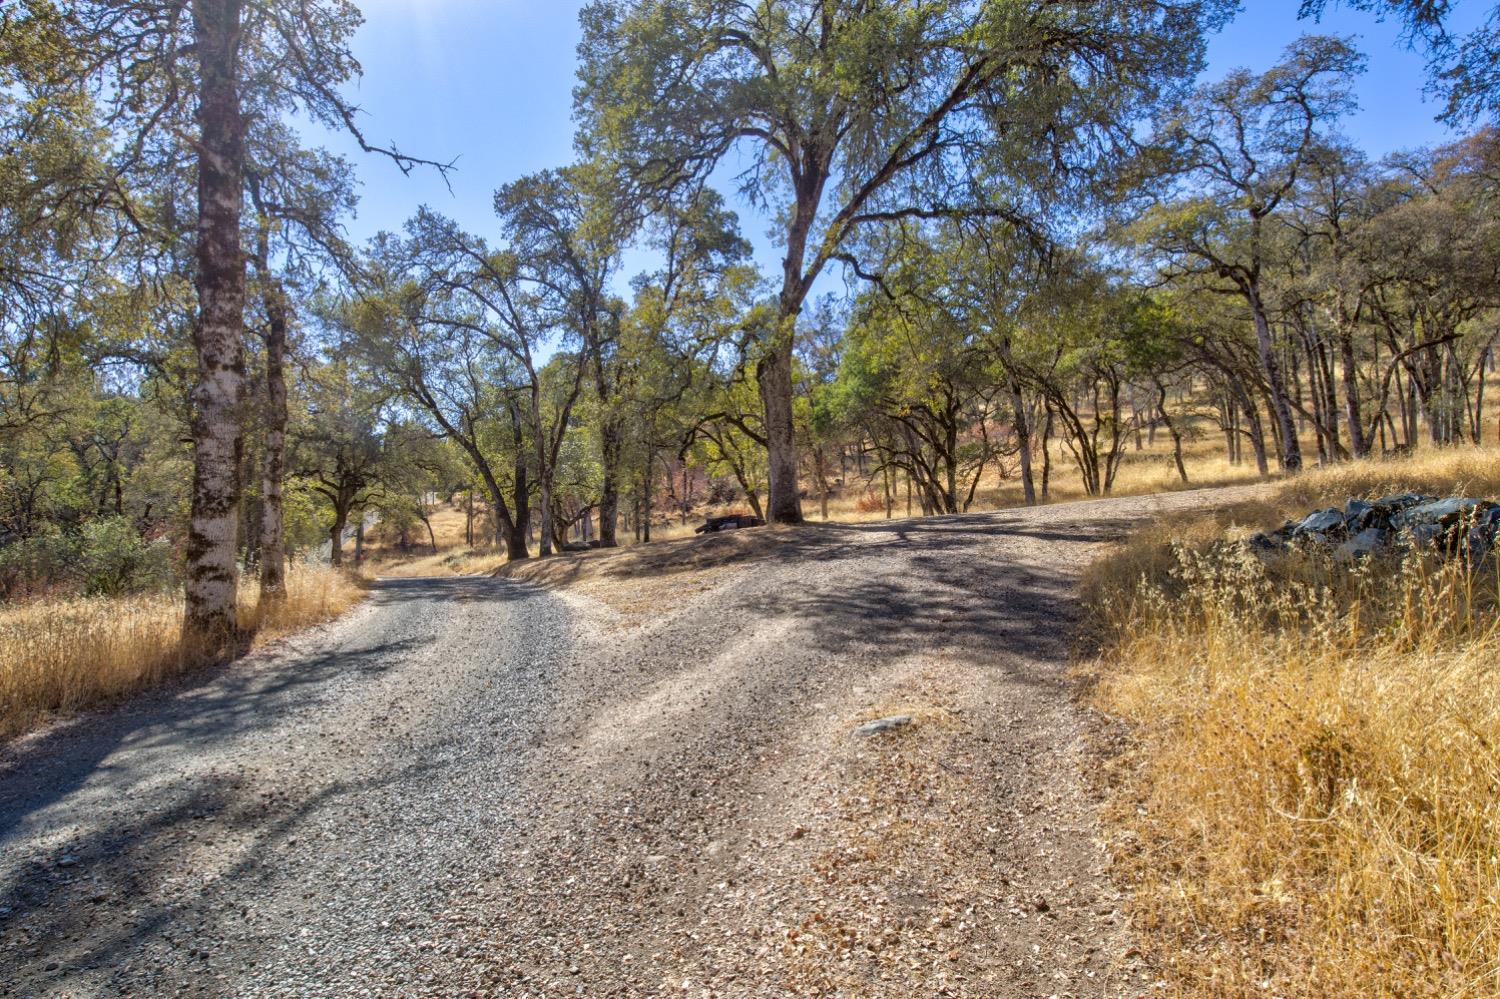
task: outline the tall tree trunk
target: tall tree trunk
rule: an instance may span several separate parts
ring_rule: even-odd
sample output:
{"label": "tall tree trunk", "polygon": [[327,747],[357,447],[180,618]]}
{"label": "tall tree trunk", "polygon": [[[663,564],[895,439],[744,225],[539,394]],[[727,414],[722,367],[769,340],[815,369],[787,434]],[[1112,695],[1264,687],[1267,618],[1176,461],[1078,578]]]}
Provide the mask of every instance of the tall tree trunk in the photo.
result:
{"label": "tall tree trunk", "polygon": [[622,451],[623,429],[617,416],[606,416],[601,423],[602,480],[599,507],[599,540],[601,547],[612,548],[617,546],[616,523],[618,518],[619,496],[618,473]]}
{"label": "tall tree trunk", "polygon": [[819,445],[815,452],[816,472],[820,490],[820,514],[822,522],[827,522],[829,506],[829,488],[826,475],[826,459],[823,446]]}
{"label": "tall tree trunk", "polygon": [[1269,463],[1263,424],[1254,401],[1242,383],[1231,377],[1228,383],[1233,397],[1238,404],[1240,414],[1244,416],[1247,424],[1244,430],[1249,436],[1259,476],[1264,479],[1269,476]]}
{"label": "tall tree trunk", "polygon": [[[241,427],[242,443],[240,451],[240,465],[237,477],[241,485],[241,496],[237,521],[237,541],[236,548],[239,553],[239,563],[248,565],[258,565],[260,554],[260,528],[261,508],[258,495],[245,487],[254,480],[259,462],[249,446],[244,427]],[[255,390],[247,383],[245,397]]]}
{"label": "tall tree trunk", "polygon": [[531,391],[535,446],[535,454],[538,470],[540,523],[539,528],[539,557],[546,558],[552,555],[553,537],[552,478],[547,459],[547,438],[543,419],[539,385],[533,380]]}
{"label": "tall tree trunk", "polygon": [[1221,428],[1225,438],[1226,454],[1226,459],[1231,466],[1238,465],[1238,455],[1236,450],[1237,432],[1234,421],[1235,407],[1228,399],[1227,394],[1218,393],[1215,400],[1219,413]]}
{"label": "tall tree trunk", "polygon": [[419,505],[419,516],[428,532],[432,554],[436,555],[438,551],[438,547],[436,542],[435,533],[430,517],[424,505]]}
{"label": "tall tree trunk", "polygon": [[1287,472],[1300,472],[1303,463],[1301,449],[1280,359],[1275,349],[1267,316],[1258,292],[1252,289],[1250,296],[1259,357],[1269,385],[1270,397],[1281,454],[1281,463]]}
{"label": "tall tree trunk", "polygon": [[1037,498],[1032,459],[1032,437],[1029,419],[1025,408],[1023,395],[1019,383],[1014,380],[1010,380],[1010,391],[1013,413],[1014,425],[1018,440],[1020,468],[1022,479],[1024,500],[1027,506],[1036,506]]}
{"label": "tall tree trunk", "polygon": [[240,489],[238,470],[242,442],[241,411],[244,377],[242,336],[245,295],[245,262],[240,241],[243,197],[244,129],[238,86],[241,37],[241,0],[193,0],[194,48],[199,67],[196,285],[198,313],[192,336],[197,359],[197,381],[192,391],[194,468],[186,559],[184,638],[193,644],[206,643],[224,652],[237,631],[235,535]]}
{"label": "tall tree trunk", "polygon": [[1346,422],[1349,434],[1351,453],[1356,459],[1368,456],[1370,447],[1363,424],[1361,409],[1353,335],[1351,331],[1341,330],[1339,334],[1339,343],[1342,383],[1344,394]]}
{"label": "tall tree trunk", "polygon": [[268,287],[266,301],[268,324],[265,339],[266,361],[266,393],[263,416],[265,437],[262,470],[260,597],[261,604],[277,604],[286,599],[286,570],[284,516],[284,484],[288,409],[284,362],[287,328],[287,316],[283,294],[279,287]]}
{"label": "tall tree trunk", "polygon": [[643,543],[649,543],[651,539],[650,532],[653,513],[653,480],[654,458],[651,448],[648,443],[647,453],[642,476],[642,498],[641,535]]}
{"label": "tall tree trunk", "polygon": [[1158,391],[1157,406],[1158,419],[1168,432],[1173,442],[1173,449],[1174,461],[1182,484],[1188,484],[1189,478],[1184,464],[1181,434],[1168,414],[1166,406],[1168,392],[1165,385],[1158,377],[1155,382]]}
{"label": "tall tree trunk", "polygon": [[[1472,441],[1476,446],[1483,444],[1483,437],[1486,379],[1486,372],[1490,364],[1494,346],[1493,341],[1486,349],[1476,368],[1477,374],[1477,383],[1473,413],[1472,428]],[[117,479],[117,493],[119,488]]]}
{"label": "tall tree trunk", "polygon": [[527,473],[524,462],[518,454],[513,476],[512,507],[517,511],[514,523],[506,530],[504,539],[507,549],[508,558],[524,560],[529,557],[529,541],[531,532],[529,491]]}
{"label": "tall tree trunk", "polygon": [[500,511],[507,508],[502,490],[498,483],[489,476],[485,474],[486,486],[491,498],[491,505],[495,520],[494,543],[505,547],[508,560],[513,561],[522,561],[530,558],[528,542],[529,533],[527,527],[515,520],[500,515]]}
{"label": "tall tree trunk", "polygon": [[1014,364],[1011,339],[1007,336],[1000,341],[1000,352],[1006,375],[1013,412],[1014,425],[1018,440],[1024,499],[1028,506],[1036,506],[1037,498],[1032,463],[1032,430],[1025,406],[1022,385]]}
{"label": "tall tree trunk", "polygon": [[330,563],[335,569],[343,566],[343,537],[346,530],[349,512],[346,508],[336,506],[334,520],[330,530]]}
{"label": "tall tree trunk", "polygon": [[767,511],[770,520],[777,523],[796,524],[803,521],[798,482],[798,462],[794,436],[791,367],[792,333],[795,316],[794,312],[782,320],[782,333],[757,366],[757,378],[764,414],[769,480]]}
{"label": "tall tree trunk", "polygon": [[1041,443],[1042,447],[1043,463],[1041,489],[1041,501],[1046,502],[1050,497],[1051,461],[1050,443],[1054,428],[1054,414],[1050,403],[1044,403],[1045,409],[1045,416]]}
{"label": "tall tree trunk", "polygon": [[1343,445],[1339,428],[1337,387],[1333,369],[1332,352],[1328,344],[1321,340],[1317,343],[1316,358],[1318,365],[1320,381],[1324,393],[1320,416],[1327,439],[1331,461],[1347,460],[1350,455]]}

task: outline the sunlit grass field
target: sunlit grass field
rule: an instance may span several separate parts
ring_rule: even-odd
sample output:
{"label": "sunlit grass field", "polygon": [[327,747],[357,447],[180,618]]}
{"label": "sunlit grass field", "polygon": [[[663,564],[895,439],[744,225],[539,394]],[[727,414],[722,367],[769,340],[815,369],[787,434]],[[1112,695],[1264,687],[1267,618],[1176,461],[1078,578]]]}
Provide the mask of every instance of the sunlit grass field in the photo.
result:
{"label": "sunlit grass field", "polygon": [[[40,600],[0,606],[0,739],[18,735],[53,717],[91,708],[161,682],[201,664],[203,656],[182,644],[183,599],[180,590],[127,596]],[[327,567],[298,565],[290,568],[286,603],[263,612],[256,602],[254,583],[242,587],[241,626],[263,640],[336,617],[361,600],[366,591],[358,579]]]}
{"label": "sunlit grass field", "polygon": [[1312,472],[1283,484],[1264,502],[1153,525],[1094,568],[1085,589],[1099,657],[1090,667],[1095,705],[1126,722],[1128,749],[1116,765],[1110,813],[1118,874],[1135,892],[1134,924],[1163,978],[1161,994],[1189,997],[1500,997],[1500,578],[1492,562],[1478,571],[1416,559],[1343,569],[1320,557],[1288,557],[1265,564],[1222,540],[1349,498],[1403,490],[1500,497],[1500,451],[1461,448]]}

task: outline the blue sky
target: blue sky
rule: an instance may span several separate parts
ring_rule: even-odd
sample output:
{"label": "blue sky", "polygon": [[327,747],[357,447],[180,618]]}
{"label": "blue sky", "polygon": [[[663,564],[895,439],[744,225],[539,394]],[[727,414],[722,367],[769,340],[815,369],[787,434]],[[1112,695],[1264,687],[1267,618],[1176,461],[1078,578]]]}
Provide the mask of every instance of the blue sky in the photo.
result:
{"label": "blue sky", "polygon": [[[405,151],[429,158],[458,160],[451,193],[431,170],[405,177],[381,157],[362,156],[336,137],[330,147],[350,154],[362,182],[360,214],[349,229],[360,240],[382,229],[397,229],[422,203],[456,218],[464,227],[481,235],[494,233],[491,199],[495,187],[529,172],[568,163],[572,156],[571,90],[573,86],[579,0],[363,0],[366,22],[354,44],[366,74],[352,95],[366,113],[362,124],[375,144],[394,141]],[[1275,62],[1284,47],[1301,33],[1312,31],[1354,35],[1370,66],[1359,84],[1361,111],[1345,123],[1344,131],[1373,158],[1397,149],[1446,141],[1453,136],[1433,120],[1437,106],[1423,100],[1424,66],[1420,56],[1404,49],[1396,27],[1359,12],[1334,10],[1318,25],[1296,19],[1297,0],[1243,0],[1245,9],[1226,31],[1211,41],[1208,75],[1214,78],[1239,65],[1260,70]],[[742,207],[742,225],[765,267],[776,260],[761,220]],[[1478,19],[1478,0],[1459,1],[1460,13]]]}

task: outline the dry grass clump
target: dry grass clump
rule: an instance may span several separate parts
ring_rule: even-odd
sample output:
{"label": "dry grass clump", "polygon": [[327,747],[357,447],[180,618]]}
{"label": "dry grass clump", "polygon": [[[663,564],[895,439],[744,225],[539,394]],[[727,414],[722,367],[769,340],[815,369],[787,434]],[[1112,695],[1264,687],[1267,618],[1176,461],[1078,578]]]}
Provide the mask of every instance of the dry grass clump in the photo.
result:
{"label": "dry grass clump", "polygon": [[1369,497],[1408,491],[1440,495],[1467,495],[1500,499],[1500,448],[1460,447],[1423,449],[1400,459],[1355,462],[1319,470],[1287,481],[1278,492],[1278,502],[1289,510],[1339,504],[1351,497]]}
{"label": "dry grass clump", "polygon": [[[42,600],[0,607],[0,739],[24,733],[53,716],[87,709],[162,682],[204,662],[202,655],[182,646],[183,599],[180,590],[123,596]],[[258,608],[253,585],[248,587],[240,609],[240,626],[264,639],[334,618],[361,600],[366,592],[358,579],[326,567],[294,566],[289,570],[287,599],[281,607]]]}
{"label": "dry grass clump", "polygon": [[1277,521],[1315,504],[1397,487],[1435,492],[1500,493],[1500,454],[1459,452],[1309,475],[1282,490],[1283,509],[1244,509],[1176,527],[1178,544],[1164,547],[1161,533],[1137,539],[1093,571],[1089,594],[1104,646],[1094,697],[1103,708],[1130,721],[1133,736],[1113,809],[1120,875],[1136,890],[1136,923],[1171,995],[1329,997],[1500,997],[1500,576],[1492,563],[1477,571],[1415,559],[1343,569],[1320,557],[1289,556],[1267,563],[1223,541],[1226,522]]}

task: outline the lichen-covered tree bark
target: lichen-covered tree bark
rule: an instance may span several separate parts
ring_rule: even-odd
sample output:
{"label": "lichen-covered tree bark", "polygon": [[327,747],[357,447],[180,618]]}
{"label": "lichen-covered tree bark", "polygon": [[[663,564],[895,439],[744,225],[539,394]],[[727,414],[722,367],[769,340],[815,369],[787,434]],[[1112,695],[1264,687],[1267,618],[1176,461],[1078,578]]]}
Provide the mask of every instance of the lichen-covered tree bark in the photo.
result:
{"label": "lichen-covered tree bark", "polygon": [[236,521],[240,496],[239,461],[244,374],[242,341],[245,294],[245,263],[240,242],[243,195],[244,129],[238,81],[241,34],[241,0],[193,0],[195,52],[199,63],[197,275],[198,316],[193,333],[198,375],[192,392],[194,467],[187,552],[185,638],[222,645],[236,632]]}

